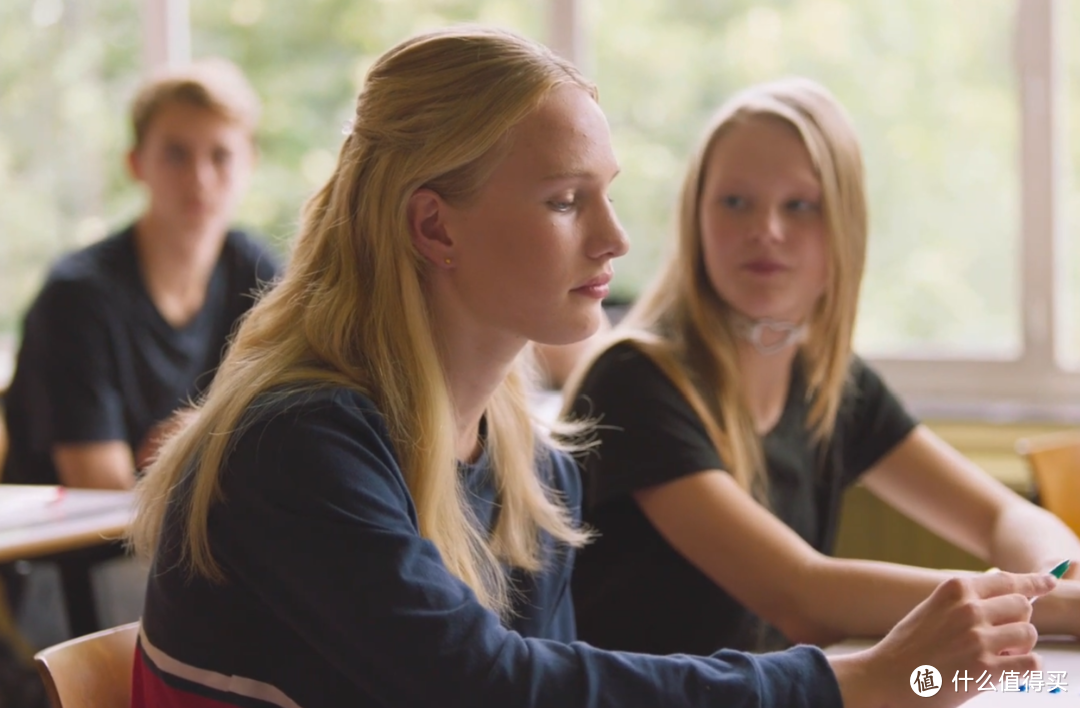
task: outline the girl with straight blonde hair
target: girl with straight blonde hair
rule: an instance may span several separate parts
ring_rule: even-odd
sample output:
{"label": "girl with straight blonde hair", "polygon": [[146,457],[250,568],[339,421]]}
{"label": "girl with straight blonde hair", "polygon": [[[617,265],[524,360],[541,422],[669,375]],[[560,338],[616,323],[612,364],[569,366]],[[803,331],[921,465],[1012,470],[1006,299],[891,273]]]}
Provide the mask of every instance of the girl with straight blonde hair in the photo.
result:
{"label": "girl with straight blonde hair", "polygon": [[[852,335],[865,259],[868,221],[862,161],[855,131],[841,106],[824,88],[806,79],[788,79],[752,87],[725,102],[711,122],[687,169],[678,214],[678,240],[666,266],[613,334],[568,388],[573,416],[599,420],[597,446],[585,459],[585,519],[600,537],[579,559],[574,588],[581,637],[601,647],[636,651],[704,653],[720,646],[761,651],[802,643],[825,644],[853,636],[881,636],[950,575],[939,571],[831,557],[843,491],[858,479],[877,495],[933,532],[1002,569],[1021,572],[1049,569],[1065,558],[1080,558],[1079,540],[1055,517],[1020,498],[967,461],[912,418],[873,370],[852,353]],[[1041,630],[1080,635],[1080,583],[1069,581],[1038,606],[1034,621]]]}
{"label": "girl with straight blonde hair", "polygon": [[[583,340],[597,329],[614,259],[628,247],[606,194],[618,168],[594,88],[571,65],[534,43],[495,29],[459,28],[421,35],[392,48],[370,69],[334,174],[308,205],[286,274],[245,319],[208,393],[166,445],[142,483],[133,543],[153,559],[135,662],[133,707],[194,706],[552,706],[871,705],[916,697],[893,667],[930,661],[945,669],[1034,668],[1027,600],[1054,586],[1048,575],[1013,575],[945,585],[880,645],[852,656],[827,658],[815,647],[760,658],[726,651],[710,657],[659,657],[600,651],[576,640],[569,582],[574,553],[589,537],[580,520],[580,487],[574,463],[535,430],[526,404],[528,389],[518,358],[529,341],[558,346]],[[939,706],[962,700],[943,694]]]}

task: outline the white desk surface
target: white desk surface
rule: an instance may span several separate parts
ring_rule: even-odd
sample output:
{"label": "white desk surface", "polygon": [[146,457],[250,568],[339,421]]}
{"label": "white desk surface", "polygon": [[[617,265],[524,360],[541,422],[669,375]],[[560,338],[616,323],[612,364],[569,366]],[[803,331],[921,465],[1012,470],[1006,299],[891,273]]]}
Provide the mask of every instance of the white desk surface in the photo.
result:
{"label": "white desk surface", "polygon": [[119,539],[130,524],[133,512],[133,493],[124,491],[86,490],[65,489],[61,492],[59,487],[0,484],[0,563],[43,556],[111,542]]}
{"label": "white desk surface", "polygon": [[[1046,688],[1039,692],[1002,692],[999,683],[999,676],[993,676],[992,683],[998,690],[994,692],[976,690],[977,682],[973,680],[967,686],[972,698],[962,705],[983,708],[1053,705],[1059,708],[1077,708],[1080,704],[1080,641],[1065,637],[1048,637],[1041,638],[1036,650],[1042,658],[1044,683],[1050,671],[1066,672],[1064,679],[1065,686],[1060,693],[1049,693]],[[873,643],[858,641],[840,643],[825,650],[826,654],[833,655],[847,653],[868,647]],[[954,691],[953,676],[943,676],[943,691]],[[958,685],[960,692],[964,693],[964,684],[961,680]]]}

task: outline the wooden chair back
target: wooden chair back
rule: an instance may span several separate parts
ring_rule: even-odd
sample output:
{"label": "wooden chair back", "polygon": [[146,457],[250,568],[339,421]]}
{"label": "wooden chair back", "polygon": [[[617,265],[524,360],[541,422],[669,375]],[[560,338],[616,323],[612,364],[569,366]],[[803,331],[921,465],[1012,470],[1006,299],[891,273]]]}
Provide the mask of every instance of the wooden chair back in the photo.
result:
{"label": "wooden chair back", "polygon": [[1022,439],[1017,444],[1017,451],[1027,462],[1032,472],[1041,505],[1059,517],[1076,533],[1080,535],[1080,431],[1072,432],[1053,433]]}
{"label": "wooden chair back", "polygon": [[35,656],[35,661],[53,708],[130,708],[131,690],[134,656],[139,626],[138,621],[73,639],[38,652]]}

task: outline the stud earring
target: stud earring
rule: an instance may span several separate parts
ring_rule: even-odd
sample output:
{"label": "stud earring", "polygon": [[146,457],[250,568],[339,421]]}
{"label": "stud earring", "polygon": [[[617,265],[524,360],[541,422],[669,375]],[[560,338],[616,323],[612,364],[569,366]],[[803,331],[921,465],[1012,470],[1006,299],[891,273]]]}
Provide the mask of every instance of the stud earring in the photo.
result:
{"label": "stud earring", "polygon": [[452,262],[450,258],[445,258],[445,263],[446,265],[450,265]]}

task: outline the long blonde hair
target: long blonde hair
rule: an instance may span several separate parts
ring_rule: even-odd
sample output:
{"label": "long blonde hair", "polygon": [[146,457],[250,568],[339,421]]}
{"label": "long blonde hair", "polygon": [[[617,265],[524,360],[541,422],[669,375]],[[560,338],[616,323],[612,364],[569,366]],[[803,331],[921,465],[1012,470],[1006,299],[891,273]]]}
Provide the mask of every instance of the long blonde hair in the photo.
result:
{"label": "long blonde hair", "polygon": [[[450,203],[468,203],[482,186],[508,147],[508,132],[560,84],[575,84],[596,95],[595,89],[569,64],[539,45],[509,33],[481,28],[458,27],[417,36],[390,50],[371,68],[357,102],[355,120],[331,179],[305,206],[300,230],[285,277],[256,304],[241,325],[205,398],[174,437],[170,439],[140,485],[138,517],[131,538],[141,554],[155,551],[167,504],[183,504],[183,555],[191,571],[219,581],[225,577],[212,555],[206,525],[211,506],[221,500],[219,476],[244,415],[256,397],[270,389],[345,386],[369,395],[383,415],[418,513],[421,534],[435,543],[450,571],[471,587],[483,604],[505,616],[510,607],[510,591],[501,563],[535,572],[543,566],[539,531],[575,546],[587,538],[537,475],[537,436],[528,407],[528,385],[519,365],[498,388],[486,408],[487,446],[500,496],[500,515],[490,539],[476,526],[458,479],[452,434],[453,413],[424,292],[424,263],[411,242],[406,217],[408,197],[420,187],[431,188]],[[179,498],[173,491],[191,466],[195,477],[190,498]]]}
{"label": "long blonde hair", "polygon": [[[675,247],[660,272],[611,336],[608,346],[627,340],[656,362],[699,415],[723,460],[739,484],[767,504],[767,480],[761,447],[740,383],[734,324],[730,309],[713,288],[703,262],[700,204],[708,159],[714,146],[734,126],[754,119],[777,119],[795,128],[807,148],[822,188],[824,213],[828,230],[829,279],[825,291],[809,318],[809,339],[802,345],[801,358],[811,407],[807,424],[818,442],[831,438],[847,378],[857,301],[865,260],[867,214],[861,153],[853,126],[841,106],[826,89],[807,79],[787,79],[755,86],[732,97],[715,113],[688,165],[680,196]],[[578,388],[588,365],[580,367],[570,390]],[[608,349],[607,345],[594,354],[593,360]]]}

